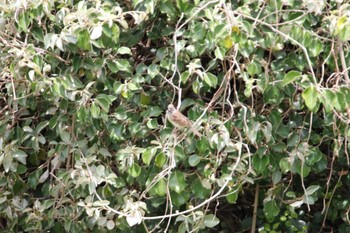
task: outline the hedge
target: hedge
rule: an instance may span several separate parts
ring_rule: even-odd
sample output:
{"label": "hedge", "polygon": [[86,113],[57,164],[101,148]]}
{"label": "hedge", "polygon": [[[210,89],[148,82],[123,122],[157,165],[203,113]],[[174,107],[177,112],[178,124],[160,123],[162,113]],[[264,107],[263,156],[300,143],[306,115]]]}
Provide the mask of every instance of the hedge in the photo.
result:
{"label": "hedge", "polygon": [[[11,0],[0,3],[0,228],[4,232],[332,232],[350,233],[350,180],[349,167],[350,84],[349,73],[350,5],[342,0],[272,0],[268,1],[228,0],[140,0],[124,1],[102,0]],[[193,126],[180,128],[170,122],[169,103],[174,105]]]}

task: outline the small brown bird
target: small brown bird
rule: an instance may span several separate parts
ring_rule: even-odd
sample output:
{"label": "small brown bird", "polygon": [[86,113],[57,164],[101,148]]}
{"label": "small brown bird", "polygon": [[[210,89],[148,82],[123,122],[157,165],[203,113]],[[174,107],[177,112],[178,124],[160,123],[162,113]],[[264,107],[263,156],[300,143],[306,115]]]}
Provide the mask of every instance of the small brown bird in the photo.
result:
{"label": "small brown bird", "polygon": [[187,128],[188,128],[196,135],[200,137],[201,137],[201,134],[195,129],[194,128],[192,122],[185,116],[179,111],[175,108],[173,104],[169,104],[168,106],[167,113],[166,112],[168,120],[176,127],[180,129]]}

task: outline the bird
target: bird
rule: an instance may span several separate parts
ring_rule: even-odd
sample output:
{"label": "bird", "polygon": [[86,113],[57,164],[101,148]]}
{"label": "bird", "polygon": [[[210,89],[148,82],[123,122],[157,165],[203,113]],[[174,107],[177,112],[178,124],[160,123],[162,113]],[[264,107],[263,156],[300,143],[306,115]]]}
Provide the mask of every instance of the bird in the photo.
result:
{"label": "bird", "polygon": [[174,126],[180,129],[187,128],[188,128],[196,135],[200,137],[202,136],[193,126],[192,122],[185,116],[179,111],[175,108],[173,104],[169,104],[166,112],[167,118]]}

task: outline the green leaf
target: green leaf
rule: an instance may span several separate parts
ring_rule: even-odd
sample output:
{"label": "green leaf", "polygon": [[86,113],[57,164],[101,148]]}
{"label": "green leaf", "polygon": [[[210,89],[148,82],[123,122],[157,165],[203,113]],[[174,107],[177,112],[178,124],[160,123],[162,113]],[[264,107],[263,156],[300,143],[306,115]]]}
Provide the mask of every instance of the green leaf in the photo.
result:
{"label": "green leaf", "polygon": [[304,178],[306,178],[309,174],[311,170],[309,166],[308,166],[304,163],[303,165],[303,162],[301,160],[297,159],[296,161],[295,159],[292,167],[292,172],[296,172],[301,176]]}
{"label": "green leaf", "polygon": [[147,123],[147,127],[150,129],[158,129],[159,127],[157,119],[152,118],[148,120]]}
{"label": "green leaf", "polygon": [[189,5],[188,0],[176,0],[176,4],[179,9],[181,12],[185,12]]}
{"label": "green leaf", "polygon": [[38,181],[40,183],[44,183],[47,179],[49,175],[49,171],[47,168],[42,175],[40,177]]}
{"label": "green leaf", "polygon": [[224,48],[218,47],[217,47],[214,52],[216,58],[220,60],[224,60],[225,55],[226,51]]}
{"label": "green leaf", "polygon": [[39,134],[45,127],[46,129],[46,126],[50,123],[47,121],[43,121],[39,123],[35,129],[36,134]]}
{"label": "green leaf", "polygon": [[295,81],[301,77],[302,75],[302,73],[301,72],[292,70],[293,71],[288,72],[284,77],[283,82],[283,86],[287,85]]}
{"label": "green leaf", "polygon": [[206,227],[211,228],[215,226],[220,223],[220,221],[215,215],[211,214],[207,215],[204,218],[204,223]]}
{"label": "green leaf", "polygon": [[117,53],[120,54],[124,55],[125,54],[132,55],[131,49],[129,47],[125,47],[123,46],[119,48],[118,47]]}
{"label": "green leaf", "polygon": [[348,87],[343,86],[342,88],[341,86],[339,92],[343,94],[345,98],[345,105],[348,109],[350,106],[350,88]]}
{"label": "green leaf", "polygon": [[9,171],[12,164],[13,158],[11,154],[10,153],[6,153],[4,156],[4,158],[2,160],[2,164],[6,173],[7,172]]}
{"label": "green leaf", "polygon": [[210,146],[207,138],[205,137],[201,137],[200,140],[197,141],[196,146],[197,149],[200,155],[203,155],[204,154],[209,150]]}
{"label": "green leaf", "polygon": [[196,80],[192,82],[192,89],[195,94],[198,94],[200,92],[201,84],[198,80],[197,78]]}
{"label": "green leaf", "polygon": [[264,97],[263,95],[264,102],[272,104],[277,104],[281,103],[284,97],[283,93],[278,86],[274,85],[268,85],[265,91],[264,92]]}
{"label": "green leaf", "polygon": [[18,149],[14,151],[12,155],[13,157],[14,158],[20,162],[25,165],[26,163],[26,159],[28,155],[23,151],[19,149]]}
{"label": "green leaf", "polygon": [[173,1],[165,1],[160,4],[159,8],[162,13],[167,14],[167,16],[172,20],[173,18],[174,20],[177,14],[176,9],[177,8],[173,5]]}
{"label": "green leaf", "polygon": [[129,130],[132,135],[135,135],[139,133],[142,127],[142,124],[140,123],[134,122],[136,123],[132,123],[129,127]]}
{"label": "green leaf", "polygon": [[157,151],[157,149],[153,147],[150,147],[146,149],[145,150],[142,155],[142,159],[145,164],[148,165],[149,165]]}
{"label": "green leaf", "polygon": [[108,61],[106,62],[108,67],[112,73],[117,73],[119,70],[115,61],[110,60],[106,60]]}
{"label": "green leaf", "polygon": [[24,132],[32,133],[33,131],[33,129],[32,128],[28,126],[25,126],[22,128]]}
{"label": "green leaf", "polygon": [[112,154],[105,148],[100,148],[99,151],[99,153],[103,155],[105,157],[112,157]]}
{"label": "green leaf", "polygon": [[90,40],[90,32],[89,34],[88,30],[84,29],[80,31],[79,32],[77,38],[77,46],[83,50],[89,50],[91,49]]}
{"label": "green leaf", "polygon": [[[323,45],[324,44],[320,41],[316,39],[314,39],[311,44],[309,48],[308,46],[308,50],[310,51],[310,57],[316,57],[324,50]],[[349,35],[350,37],[350,34]]]}
{"label": "green leaf", "polygon": [[113,39],[111,40],[115,43],[118,43],[119,41],[120,32],[119,28],[117,24],[113,24],[112,27],[110,27],[106,24],[104,25],[103,26],[103,32],[107,38]]}
{"label": "green leaf", "polygon": [[164,110],[157,106],[153,106],[149,108],[149,111],[148,116],[151,117],[157,117],[161,115],[164,111]]}
{"label": "green leaf", "polygon": [[190,166],[194,167],[201,161],[201,157],[197,155],[191,155],[188,160]]}
{"label": "green leaf", "polygon": [[202,181],[198,178],[191,184],[191,190],[195,197],[202,199],[205,199],[210,195],[211,191],[212,190],[205,187],[202,185]]}
{"label": "green leaf", "polygon": [[239,193],[238,189],[237,191],[235,191],[229,192],[231,193],[227,195],[226,198],[229,203],[233,204],[237,201]]}
{"label": "green leaf", "polygon": [[259,173],[262,173],[266,170],[264,169],[268,169],[268,166],[267,166],[269,163],[269,157],[267,156],[266,155],[260,158],[260,156],[259,155],[255,155],[253,158],[253,166],[255,170]]}
{"label": "green leaf", "polygon": [[251,55],[255,48],[255,43],[251,40],[247,40],[247,42],[246,40],[244,44],[243,41],[240,41],[241,51],[242,55],[247,58]]}
{"label": "green leaf", "polygon": [[313,85],[312,85],[308,87],[303,91],[302,96],[305,101],[306,106],[310,109],[309,110],[314,112],[318,110],[318,93],[317,88]]}
{"label": "green leaf", "polygon": [[287,172],[291,169],[291,164],[288,158],[284,158],[282,159],[281,159],[279,163],[279,167],[281,168],[282,172],[286,173]]}
{"label": "green leaf", "polygon": [[[13,192],[13,194],[18,195],[22,194],[25,190],[25,186],[26,187],[24,182],[23,182],[19,179],[17,179],[13,186],[12,190]],[[0,205],[2,202],[0,197],[0,199]],[[17,173],[18,171],[20,169],[17,169]],[[3,198],[5,199],[4,202],[6,199],[6,197]]]}
{"label": "green leaf", "polygon": [[269,222],[272,222],[277,215],[279,214],[280,210],[275,200],[270,200],[265,203],[264,206],[263,210],[266,217]]}
{"label": "green leaf", "polygon": [[149,105],[151,102],[151,97],[146,93],[141,93],[140,103],[143,105]]}
{"label": "green leaf", "polygon": [[100,38],[102,34],[102,27],[101,25],[97,25],[95,26],[94,26],[91,32],[90,37],[93,40]]}
{"label": "green leaf", "polygon": [[211,87],[214,87],[214,89],[217,85],[218,81],[217,77],[209,72],[205,73],[204,72],[203,77],[204,81]]}
{"label": "green leaf", "polygon": [[115,61],[107,60],[107,65],[110,70],[114,73],[117,73],[118,71],[131,72],[132,69],[130,64],[128,60],[124,59],[119,59]]}
{"label": "green leaf", "polygon": [[295,132],[291,133],[290,133],[287,140],[287,147],[295,147],[301,139],[300,138],[299,134],[297,133],[293,133]]}
{"label": "green leaf", "polygon": [[[87,115],[87,111],[84,107],[80,107],[77,111],[77,116],[79,121],[84,122],[86,119]],[[52,129],[52,128],[56,126],[58,119],[58,117],[54,117],[50,119],[49,127]]]}
{"label": "green leaf", "polygon": [[215,26],[214,30],[214,34],[216,38],[218,38],[224,36],[225,33],[227,33],[227,24],[219,24]]}
{"label": "green leaf", "polygon": [[111,203],[107,200],[102,200],[100,201],[96,201],[92,203],[92,206],[97,207],[102,207],[107,206]]}
{"label": "green leaf", "polygon": [[319,185],[313,185],[309,186],[306,190],[306,195],[311,195],[317,191],[320,187]]}
{"label": "green leaf", "polygon": [[45,35],[44,38],[44,44],[46,49],[50,48],[53,49],[54,49],[58,36],[56,34],[52,33],[49,33]]}
{"label": "green leaf", "polygon": [[291,128],[287,125],[279,125],[281,126],[277,128],[277,134],[283,138],[287,138],[291,130]]}
{"label": "green leaf", "polygon": [[116,43],[118,43],[119,42],[120,30],[117,24],[113,24],[111,28],[112,34],[112,40]]}
{"label": "green leaf", "polygon": [[336,104],[334,104],[335,109],[340,112],[342,112],[346,110],[347,108],[347,101],[350,101],[348,100],[347,100],[344,94],[339,91],[337,91],[336,94]]}
{"label": "green leaf", "polygon": [[30,188],[35,189],[39,182],[40,172],[40,170],[36,170],[36,171],[29,175],[27,183],[28,184]]}
{"label": "green leaf", "polygon": [[272,136],[272,126],[270,122],[265,122],[265,124],[261,126],[261,131],[262,131],[267,142],[269,142],[271,140]]}
{"label": "green leaf", "polygon": [[91,114],[93,118],[100,118],[100,108],[96,102],[93,102],[91,105],[90,112],[91,110]]}
{"label": "green leaf", "polygon": [[335,35],[336,35],[344,42],[348,40],[350,36],[350,29],[348,25],[348,17],[344,15],[338,19],[338,21],[336,25],[335,31]]}
{"label": "green leaf", "polygon": [[123,121],[127,119],[128,117],[128,115],[125,108],[121,105],[115,110],[115,114],[114,112],[116,119],[117,119],[121,121]]}
{"label": "green leaf", "polygon": [[[195,25],[192,29],[192,40],[196,41],[200,41],[204,39],[207,32],[207,28],[201,23],[195,23]],[[199,50],[197,46],[196,46],[197,51],[196,52],[198,52],[198,50]]]}
{"label": "green leaf", "polygon": [[169,188],[177,193],[181,193],[185,188],[186,187],[185,176],[183,173],[179,172],[175,172],[170,176]]}
{"label": "green leaf", "polygon": [[124,59],[118,59],[116,62],[117,69],[121,71],[130,72],[131,74],[132,70],[131,72],[132,69],[130,64],[128,60]]}
{"label": "green leaf", "polygon": [[280,170],[276,169],[278,170],[275,170],[272,174],[272,180],[273,184],[277,184],[279,181],[280,183],[280,181],[282,177],[282,172],[281,174]]}
{"label": "green leaf", "polygon": [[157,155],[155,159],[155,162],[156,166],[160,168],[163,167],[163,166],[165,163],[167,159],[165,154],[162,152],[158,154]]}
{"label": "green leaf", "polygon": [[310,150],[310,152],[306,158],[306,164],[310,166],[312,166],[317,163],[321,160],[323,156],[322,157],[322,152],[319,150],[314,148]]}
{"label": "green leaf", "polygon": [[319,96],[322,103],[326,112],[328,113],[332,111],[334,107],[333,106],[334,100],[336,97],[332,90],[324,90],[322,95]]}
{"label": "green leaf", "polygon": [[96,97],[95,101],[102,109],[104,112],[108,113],[109,111],[110,106],[112,103],[116,98],[116,97],[110,95],[100,94]]}
{"label": "green leaf", "polygon": [[128,172],[131,176],[135,178],[139,176],[141,172],[141,168],[138,164],[134,163],[128,170]]}
{"label": "green leaf", "polygon": [[253,76],[257,74],[260,74],[262,69],[261,70],[261,65],[256,62],[255,60],[254,62],[252,62],[248,65],[247,70],[250,76]]}
{"label": "green leaf", "polygon": [[32,31],[33,33],[33,37],[37,40],[41,42],[45,41],[44,40],[44,34],[43,29],[38,27],[34,27]]}
{"label": "green leaf", "polygon": [[248,130],[247,135],[248,139],[250,140],[252,144],[255,144],[256,142],[258,132],[260,128],[260,124],[259,122],[255,122],[253,121],[250,125],[249,123],[249,128],[246,130]]}
{"label": "green leaf", "polygon": [[78,72],[79,68],[81,68],[82,63],[82,59],[80,57],[76,56],[72,59],[73,69],[74,67],[73,71],[74,70],[73,72]]}
{"label": "green leaf", "polygon": [[59,132],[60,134],[60,138],[61,136],[62,141],[68,144],[69,144],[71,143],[70,138],[70,134],[65,131],[66,130],[61,129]]}
{"label": "green leaf", "polygon": [[148,71],[147,69],[148,74],[152,79],[158,75],[159,73],[159,66],[155,64],[152,64],[148,67]]}
{"label": "green leaf", "polygon": [[161,196],[165,196],[167,192],[167,183],[164,178],[161,178],[157,183],[155,186],[155,191],[157,194],[157,195]]}
{"label": "green leaf", "polygon": [[340,92],[335,92],[332,90],[326,90],[322,93],[324,93],[324,96],[319,95],[320,99],[324,105],[325,109],[327,112],[331,112],[334,109],[341,112],[342,110],[343,112],[346,108],[346,98],[344,94]]}
{"label": "green leaf", "polygon": [[109,102],[102,98],[98,99],[95,99],[95,103],[97,103],[101,108],[104,112],[108,113],[109,112],[109,108],[110,104]]}
{"label": "green leaf", "polygon": [[187,70],[181,74],[181,81],[183,84],[187,83],[188,80],[190,76],[190,72]]}
{"label": "green leaf", "polygon": [[28,28],[31,22],[30,23],[29,13],[24,11],[21,12],[23,13],[19,13],[18,18],[18,24],[21,29],[26,33],[28,32]]}
{"label": "green leaf", "polygon": [[309,31],[304,31],[302,34],[301,41],[301,45],[302,43],[305,47],[309,47],[311,44],[313,40],[313,38],[310,33]]}
{"label": "green leaf", "polygon": [[179,207],[185,204],[189,198],[190,196],[188,192],[184,191],[180,193],[176,193],[178,192],[171,191],[171,198],[172,202],[175,206]]}
{"label": "green leaf", "polygon": [[137,91],[141,89],[140,85],[136,83],[132,82],[129,82],[127,85],[128,89],[132,91]]}
{"label": "green leaf", "polygon": [[280,142],[280,143],[273,144],[272,147],[272,151],[281,153],[282,152],[286,149],[286,145],[284,143]]}

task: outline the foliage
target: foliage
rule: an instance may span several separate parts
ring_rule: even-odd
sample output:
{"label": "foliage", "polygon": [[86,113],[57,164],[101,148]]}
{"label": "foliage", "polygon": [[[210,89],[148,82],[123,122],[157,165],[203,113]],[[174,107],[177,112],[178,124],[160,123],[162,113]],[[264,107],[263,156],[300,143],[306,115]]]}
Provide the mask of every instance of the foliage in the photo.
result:
{"label": "foliage", "polygon": [[[340,0],[326,1],[302,0],[241,1],[135,0],[131,1],[73,0],[10,0],[0,4],[0,174],[0,227],[1,231],[104,232],[189,232],[233,232],[249,230],[263,232],[350,232],[349,117],[350,113],[349,42],[350,5]],[[175,129],[165,118],[166,105],[175,102],[203,136],[199,137],[186,130]]]}

